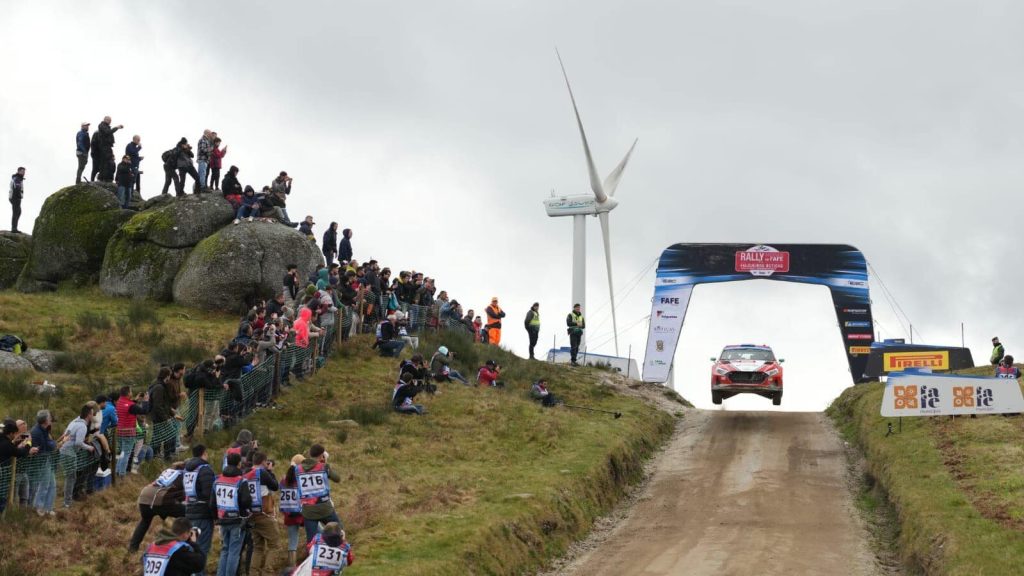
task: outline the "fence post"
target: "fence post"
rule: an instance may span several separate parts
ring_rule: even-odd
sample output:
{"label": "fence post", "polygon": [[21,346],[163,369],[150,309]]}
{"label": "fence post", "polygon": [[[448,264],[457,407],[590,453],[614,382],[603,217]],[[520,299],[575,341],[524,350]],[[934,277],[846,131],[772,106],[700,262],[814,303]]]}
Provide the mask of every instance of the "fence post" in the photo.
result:
{"label": "fence post", "polygon": [[343,323],[343,319],[345,307],[337,309],[336,316],[334,325],[336,328],[334,336],[336,344],[340,344],[342,340],[341,336],[344,329]]}
{"label": "fence post", "polygon": [[314,336],[310,344],[310,352],[309,356],[312,360],[310,375],[314,375],[317,371],[318,360],[320,353],[319,344],[320,336]]}
{"label": "fence post", "polygon": [[273,396],[276,397],[280,391],[281,377],[281,355],[283,354],[283,350],[274,353],[274,371],[272,385]]}
{"label": "fence post", "polygon": [[198,438],[201,442],[204,436],[205,420],[205,388],[200,388],[198,391],[197,416],[196,425],[194,433],[198,434]]}
{"label": "fence post", "polygon": [[13,506],[15,495],[15,489],[17,469],[17,457],[12,457],[11,460],[9,484],[7,494],[3,495],[7,500],[7,504],[4,510],[3,516],[6,516],[7,510]]}

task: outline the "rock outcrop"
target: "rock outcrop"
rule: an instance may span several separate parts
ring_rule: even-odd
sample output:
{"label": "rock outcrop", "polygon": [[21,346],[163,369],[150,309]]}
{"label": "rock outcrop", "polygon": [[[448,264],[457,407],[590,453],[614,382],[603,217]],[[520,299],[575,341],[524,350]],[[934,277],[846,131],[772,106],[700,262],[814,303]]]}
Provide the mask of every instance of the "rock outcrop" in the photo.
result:
{"label": "rock outcrop", "polygon": [[19,233],[0,231],[0,289],[6,289],[14,286],[30,254],[32,241],[31,236]]}
{"label": "rock outcrop", "polygon": [[19,355],[8,352],[0,351],[0,371],[33,371],[33,364],[28,360]]}
{"label": "rock outcrop", "polygon": [[116,197],[105,188],[89,184],[81,184],[62,189],[47,198],[34,224],[31,251],[17,282],[17,288],[24,292],[54,290],[59,282],[68,280],[81,284],[95,281],[101,268],[107,243],[121,224],[131,217],[132,212],[120,208]]}
{"label": "rock outcrop", "polygon": [[28,361],[38,372],[55,372],[57,364],[57,358],[64,353],[59,352],[30,348],[22,352],[21,357]]}
{"label": "rock outcrop", "polygon": [[203,194],[178,198],[159,196],[146,202],[144,211],[137,213],[117,230],[107,245],[99,280],[101,289],[108,295],[168,301],[172,300],[174,279],[193,248],[201,241],[232,221],[234,212],[230,204],[219,195]]}
{"label": "rock outcrop", "polygon": [[270,298],[282,288],[282,281],[288,264],[297,264],[301,277],[307,277],[323,259],[317,245],[296,230],[277,223],[260,222],[244,223],[227,226],[197,244],[179,270],[173,286],[173,300],[181,305],[218,310],[237,310],[246,302],[255,298]]}

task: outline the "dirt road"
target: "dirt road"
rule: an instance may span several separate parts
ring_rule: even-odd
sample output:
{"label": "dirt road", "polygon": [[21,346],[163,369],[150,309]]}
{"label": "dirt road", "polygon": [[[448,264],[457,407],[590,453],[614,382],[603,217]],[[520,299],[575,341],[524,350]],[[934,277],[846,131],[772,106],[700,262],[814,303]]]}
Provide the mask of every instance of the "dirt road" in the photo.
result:
{"label": "dirt road", "polygon": [[869,576],[877,573],[865,530],[853,507],[843,446],[820,413],[720,412],[688,410],[682,429],[655,465],[654,475],[637,502],[617,526],[584,545],[587,550],[559,573],[570,575],[682,575],[691,576],[714,575],[848,575]]}

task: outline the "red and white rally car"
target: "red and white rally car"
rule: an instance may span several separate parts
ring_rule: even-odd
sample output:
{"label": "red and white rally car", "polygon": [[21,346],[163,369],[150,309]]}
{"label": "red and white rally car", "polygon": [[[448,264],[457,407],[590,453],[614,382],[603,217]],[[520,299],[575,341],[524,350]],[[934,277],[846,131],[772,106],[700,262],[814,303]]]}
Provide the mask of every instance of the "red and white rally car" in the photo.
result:
{"label": "red and white rally car", "polygon": [[766,345],[741,344],[724,347],[718,359],[712,357],[711,387],[712,403],[718,405],[724,400],[740,393],[752,393],[771,399],[773,404],[777,406],[781,404],[783,393],[783,370],[781,366],[783,359],[776,359],[772,349]]}

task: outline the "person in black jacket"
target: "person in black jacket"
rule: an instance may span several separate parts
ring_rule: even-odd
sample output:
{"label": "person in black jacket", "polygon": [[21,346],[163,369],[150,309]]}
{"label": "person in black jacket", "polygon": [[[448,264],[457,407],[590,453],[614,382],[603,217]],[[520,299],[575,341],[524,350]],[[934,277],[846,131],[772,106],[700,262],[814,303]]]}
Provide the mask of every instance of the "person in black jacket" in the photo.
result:
{"label": "person in black jacket", "polygon": [[109,182],[113,181],[115,168],[115,163],[113,149],[115,142],[115,138],[114,133],[123,127],[123,124],[112,128],[110,116],[106,116],[98,127],[101,161],[100,181]]}
{"label": "person in black jacket", "polygon": [[351,244],[351,239],[354,232],[350,229],[347,228],[342,231],[342,238],[339,244],[337,258],[341,261],[349,262],[352,258],[353,252]]}
{"label": "person in black jacket", "polygon": [[99,129],[92,134],[90,141],[89,153],[92,161],[92,165],[90,175],[90,182],[96,181],[97,177],[101,174],[104,160],[102,149],[102,139]]}
{"label": "person in black jacket", "polygon": [[159,574],[161,567],[165,566],[162,571],[163,576],[187,576],[191,574],[204,574],[207,553],[200,548],[198,543],[205,535],[201,532],[197,535],[192,522],[185,518],[176,518],[169,529],[162,529],[159,533],[155,542],[148,547],[142,558],[144,574]]}
{"label": "person in black jacket", "polygon": [[395,411],[400,413],[422,415],[427,412],[423,405],[413,403],[413,398],[425,388],[421,385],[418,385],[414,379],[414,373],[406,371],[402,374],[400,379],[396,384],[392,398],[392,406]]}
{"label": "person in black jacket", "polygon": [[130,157],[126,154],[117,166],[115,180],[117,187],[117,195],[122,209],[127,209],[132,196],[132,192],[135,176],[132,166]]}
{"label": "person in black jacket", "polygon": [[[3,423],[2,436],[0,436],[0,465],[7,465],[12,457],[19,458],[23,458],[38,453],[39,449],[26,443],[31,437],[27,434],[20,434],[17,422],[11,419],[5,419]],[[0,497],[0,513],[3,512],[7,504],[6,494]]]}
{"label": "person in black jacket", "polygon": [[201,530],[196,543],[199,550],[204,556],[209,554],[213,536],[213,521],[215,517],[215,500],[213,496],[213,487],[216,476],[208,461],[208,454],[205,446],[199,444],[192,447],[193,458],[187,460],[184,467],[183,484],[185,495],[185,517],[191,521],[193,526]]}
{"label": "person in black jacket", "polygon": [[337,252],[338,239],[337,238],[338,222],[331,222],[328,228],[323,234],[322,251],[325,257],[326,263],[329,267],[333,263]]}
{"label": "person in black jacket", "polygon": [[210,500],[210,509],[217,517],[216,522],[220,529],[222,543],[217,574],[234,574],[238,567],[243,538],[243,523],[251,515],[252,497],[246,481],[240,468],[241,455],[233,452],[227,456],[227,465],[216,479],[213,486],[215,497]]}

